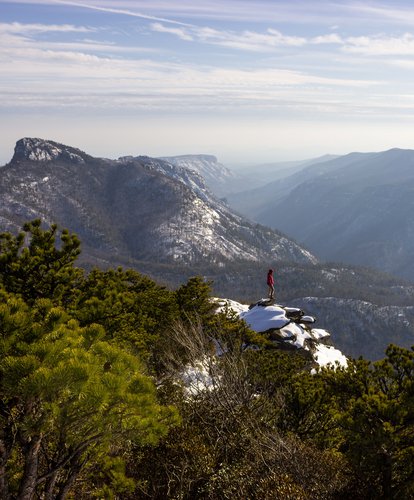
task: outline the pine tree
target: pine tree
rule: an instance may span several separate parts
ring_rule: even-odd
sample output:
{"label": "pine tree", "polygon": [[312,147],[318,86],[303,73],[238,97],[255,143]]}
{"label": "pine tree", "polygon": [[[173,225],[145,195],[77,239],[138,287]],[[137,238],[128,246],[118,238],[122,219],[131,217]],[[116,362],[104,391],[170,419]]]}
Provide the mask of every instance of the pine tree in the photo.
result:
{"label": "pine tree", "polygon": [[154,385],[150,379],[142,374],[142,367],[138,359],[121,348],[106,342],[103,328],[97,325],[82,328],[61,309],[42,298],[38,306],[30,308],[20,299],[3,294],[4,303],[0,306],[1,348],[0,384],[2,436],[1,443],[3,471],[2,498],[8,498],[8,478],[13,477],[23,461],[23,469],[18,474],[19,498],[33,498],[34,493],[43,492],[47,499],[67,493],[79,473],[92,462],[109,452],[112,445],[131,439],[138,445],[152,443],[167,430],[166,424],[174,421],[174,411],[157,405]]}
{"label": "pine tree", "polygon": [[374,363],[370,370],[362,370],[364,384],[360,384],[360,393],[350,398],[339,417],[339,421],[344,433],[343,451],[359,473],[365,475],[369,482],[371,489],[377,491],[378,496],[385,498],[411,498],[414,494],[414,378],[414,351],[391,345],[386,352],[387,356],[384,360]]}
{"label": "pine tree", "polygon": [[[132,344],[126,338],[125,331],[132,332],[134,324],[138,328],[139,307],[135,303],[140,291],[144,293],[157,288],[151,281],[122,271],[92,274],[90,281],[85,279],[81,270],[73,266],[79,251],[79,240],[64,229],[61,233],[60,242],[56,242],[57,226],[42,230],[40,220],[24,225],[24,231],[16,236],[3,232],[0,239],[0,498],[32,499],[36,496],[48,499],[66,497],[80,474],[85,475],[90,468],[105,475],[100,484],[90,480],[90,486],[96,490],[113,486],[120,489],[134,486],[124,477],[121,456],[131,444],[136,447],[153,444],[177,421],[177,413],[172,407],[159,405],[153,380],[145,375],[149,371],[140,359],[131,352]],[[141,327],[155,334],[157,320],[150,317],[148,304]],[[164,299],[175,307],[175,300],[166,293]]]}
{"label": "pine tree", "polygon": [[177,301],[182,319],[187,320],[201,319],[203,322],[211,317],[216,307],[211,298],[211,282],[205,282],[201,276],[196,276],[189,279],[187,283],[179,287],[176,293]]}
{"label": "pine tree", "polygon": [[10,233],[0,233],[0,284],[8,291],[21,295],[30,304],[38,298],[46,297],[59,304],[76,286],[78,280],[83,273],[73,265],[80,252],[80,242],[77,236],[64,229],[59,236],[61,241],[57,242],[58,230],[56,223],[48,229],[42,229],[40,219],[25,224],[22,231],[16,237]]}
{"label": "pine tree", "polygon": [[74,316],[79,320],[83,327],[97,322],[104,326],[107,337],[124,346],[150,363],[155,364],[154,357],[160,335],[164,335],[169,326],[179,315],[174,293],[157,284],[149,278],[135,271],[119,269],[103,271],[95,269],[79,284],[77,297],[70,306]]}

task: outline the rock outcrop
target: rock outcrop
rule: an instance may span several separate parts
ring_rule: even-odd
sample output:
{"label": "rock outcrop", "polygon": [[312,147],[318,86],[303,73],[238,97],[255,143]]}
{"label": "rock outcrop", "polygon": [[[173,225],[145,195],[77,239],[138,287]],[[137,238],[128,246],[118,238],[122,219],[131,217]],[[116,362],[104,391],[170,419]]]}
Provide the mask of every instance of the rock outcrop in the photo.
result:
{"label": "rock outcrop", "polygon": [[[262,299],[256,303],[249,306],[225,299],[219,299],[219,309],[223,310],[226,307],[237,313],[239,317],[245,321],[252,330],[262,334],[270,340],[275,348],[291,351],[295,351],[313,361],[315,366],[347,366],[347,358],[337,349],[332,345],[330,333],[324,329],[314,328],[316,318],[305,314],[303,310],[298,308],[281,306],[268,299]],[[253,346],[245,346],[248,348]]]}

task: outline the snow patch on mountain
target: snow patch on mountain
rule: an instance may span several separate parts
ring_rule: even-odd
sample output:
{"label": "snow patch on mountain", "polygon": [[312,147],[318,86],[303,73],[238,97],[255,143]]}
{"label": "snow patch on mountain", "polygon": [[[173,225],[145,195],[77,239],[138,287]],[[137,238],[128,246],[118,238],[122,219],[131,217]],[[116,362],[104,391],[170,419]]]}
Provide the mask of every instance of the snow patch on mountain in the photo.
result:
{"label": "snow patch on mountain", "polygon": [[181,375],[181,378],[188,394],[195,395],[203,391],[212,389],[214,385],[213,377],[211,371],[211,365],[212,361],[207,356],[193,365],[189,364],[185,367]]}
{"label": "snow patch on mountain", "polygon": [[329,365],[334,366],[337,365],[347,367],[347,358],[337,349],[331,346],[321,344],[317,344],[315,347],[315,351],[313,354],[315,361],[321,366],[327,366]]}
{"label": "snow patch on mountain", "polygon": [[185,155],[170,157],[161,158],[177,166],[196,171],[205,179],[213,179],[217,181],[227,181],[232,179],[236,176],[232,171],[219,162],[215,156],[211,155]]}

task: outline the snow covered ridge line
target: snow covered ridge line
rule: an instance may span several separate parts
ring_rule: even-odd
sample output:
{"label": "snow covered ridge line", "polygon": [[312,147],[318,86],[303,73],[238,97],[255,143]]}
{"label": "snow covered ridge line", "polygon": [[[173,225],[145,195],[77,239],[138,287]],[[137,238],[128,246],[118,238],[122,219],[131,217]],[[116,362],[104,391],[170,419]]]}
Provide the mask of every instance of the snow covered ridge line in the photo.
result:
{"label": "snow covered ridge line", "polygon": [[259,333],[265,333],[269,335],[269,339],[277,344],[282,348],[295,349],[302,349],[310,354],[317,365],[321,366],[347,366],[347,358],[337,349],[327,344],[330,340],[330,333],[325,330],[312,327],[316,320],[311,316],[306,316],[299,308],[292,308],[276,305],[267,299],[262,299],[255,304],[249,306],[227,299],[214,299],[218,305],[218,311],[232,310],[242,319],[246,322],[251,329]]}

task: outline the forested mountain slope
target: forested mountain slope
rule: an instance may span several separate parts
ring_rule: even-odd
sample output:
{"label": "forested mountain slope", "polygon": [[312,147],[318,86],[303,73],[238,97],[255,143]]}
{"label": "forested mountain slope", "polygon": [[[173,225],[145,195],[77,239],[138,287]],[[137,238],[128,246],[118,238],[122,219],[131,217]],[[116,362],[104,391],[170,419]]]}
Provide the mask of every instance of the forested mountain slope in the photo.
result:
{"label": "forested mountain slope", "polygon": [[235,214],[206,188],[203,178],[196,172],[161,160],[142,156],[121,158],[117,160],[94,158],[74,148],[42,139],[26,138],[18,141],[12,161],[0,169],[0,225],[2,229],[17,229],[25,221],[38,217],[48,223],[56,222],[76,232],[83,241],[85,259],[113,264],[127,260],[163,263],[214,263],[218,265],[235,260],[255,261],[275,259],[296,262],[316,262],[316,258],[289,238],[278,232],[253,223]]}

